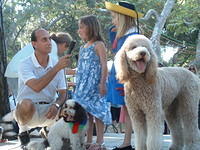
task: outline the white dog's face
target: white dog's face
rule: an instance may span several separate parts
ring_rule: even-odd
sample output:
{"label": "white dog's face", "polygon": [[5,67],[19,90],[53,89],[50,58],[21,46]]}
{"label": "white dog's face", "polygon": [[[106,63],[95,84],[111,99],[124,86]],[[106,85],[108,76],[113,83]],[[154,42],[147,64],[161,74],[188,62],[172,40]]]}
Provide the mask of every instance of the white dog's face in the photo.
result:
{"label": "white dog's face", "polygon": [[76,111],[74,108],[75,104],[75,101],[71,100],[67,100],[65,104],[64,103],[64,107],[61,112],[62,116],[64,117],[69,121],[74,121],[74,118]]}
{"label": "white dog's face", "polygon": [[148,50],[148,49],[150,46],[149,40],[144,39],[144,36],[140,35],[137,35],[137,39],[134,34],[133,36],[128,37],[126,41],[124,43],[121,49],[124,50],[128,64],[132,70],[133,70],[139,73],[144,73],[146,69],[147,65],[147,64],[150,60],[151,55],[150,54]]}
{"label": "white dog's face", "polygon": [[61,116],[63,116],[64,117],[66,121],[71,122],[80,122],[86,118],[84,117],[87,117],[85,110],[82,107],[82,106],[73,100],[71,99],[72,100],[67,100],[63,107],[61,111]]}

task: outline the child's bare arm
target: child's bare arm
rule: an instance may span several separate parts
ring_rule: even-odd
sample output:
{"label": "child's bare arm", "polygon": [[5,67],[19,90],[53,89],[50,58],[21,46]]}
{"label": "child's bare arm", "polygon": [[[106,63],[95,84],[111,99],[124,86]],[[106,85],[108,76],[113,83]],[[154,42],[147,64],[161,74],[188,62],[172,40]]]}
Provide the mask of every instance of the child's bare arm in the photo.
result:
{"label": "child's bare arm", "polygon": [[107,71],[108,71],[107,66],[107,59],[106,48],[103,42],[98,42],[96,45],[95,49],[96,49],[97,54],[100,58],[101,68],[102,66],[101,74],[101,78],[100,83],[99,87],[100,85],[100,93],[101,95],[105,95],[106,91],[106,87]]}

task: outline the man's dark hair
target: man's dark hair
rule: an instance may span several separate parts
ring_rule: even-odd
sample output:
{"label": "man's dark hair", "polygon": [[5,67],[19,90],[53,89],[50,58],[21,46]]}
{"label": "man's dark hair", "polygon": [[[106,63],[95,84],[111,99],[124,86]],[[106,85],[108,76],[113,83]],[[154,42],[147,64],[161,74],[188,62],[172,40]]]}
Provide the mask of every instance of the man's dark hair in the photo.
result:
{"label": "man's dark hair", "polygon": [[31,41],[37,41],[36,34],[35,35],[36,31],[40,28],[38,28],[34,30],[33,31],[31,34]]}
{"label": "man's dark hair", "polygon": [[43,30],[43,28],[38,28],[34,30],[33,30],[31,34],[31,41],[37,41],[36,32],[36,31],[41,30]]}

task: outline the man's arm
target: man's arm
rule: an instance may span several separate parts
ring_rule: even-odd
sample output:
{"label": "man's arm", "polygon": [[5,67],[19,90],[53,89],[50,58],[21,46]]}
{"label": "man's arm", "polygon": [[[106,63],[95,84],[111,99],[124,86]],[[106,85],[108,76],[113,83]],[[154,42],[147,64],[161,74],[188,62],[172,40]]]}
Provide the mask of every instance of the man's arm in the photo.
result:
{"label": "man's arm", "polygon": [[48,72],[43,76],[40,78],[36,79],[36,78],[28,80],[26,83],[27,87],[28,86],[36,92],[39,92],[48,85],[55,76],[57,73],[58,72],[62,69],[66,67],[67,67],[67,66],[69,63],[69,56],[65,56],[61,57],[57,64]]}
{"label": "man's arm", "polygon": [[63,105],[66,99],[67,95],[66,89],[62,89],[64,90],[59,90],[58,92],[59,94],[57,95],[59,95],[57,99],[56,98],[56,103],[60,105],[61,107]]}
{"label": "man's arm", "polygon": [[60,106],[62,106],[64,103],[66,99],[66,89],[61,90],[57,91],[59,92],[59,96],[56,100],[56,102],[51,105],[53,106],[50,106],[46,114],[44,115],[49,119],[54,119],[56,116],[58,112],[58,108],[59,109],[55,104],[56,103]]}

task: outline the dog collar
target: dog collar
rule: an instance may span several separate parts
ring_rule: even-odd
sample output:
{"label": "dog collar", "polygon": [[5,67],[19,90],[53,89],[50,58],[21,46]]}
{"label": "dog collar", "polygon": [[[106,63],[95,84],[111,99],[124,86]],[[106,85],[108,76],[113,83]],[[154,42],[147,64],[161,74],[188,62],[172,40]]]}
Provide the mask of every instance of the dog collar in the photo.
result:
{"label": "dog collar", "polygon": [[71,129],[73,134],[75,134],[82,131],[86,124],[81,124],[78,122],[74,122],[76,123],[69,122],[69,125]]}
{"label": "dog collar", "polygon": [[68,122],[73,134],[75,134],[82,131],[85,126],[86,126],[87,120],[86,118],[85,121],[84,119],[81,123],[79,122]]}

